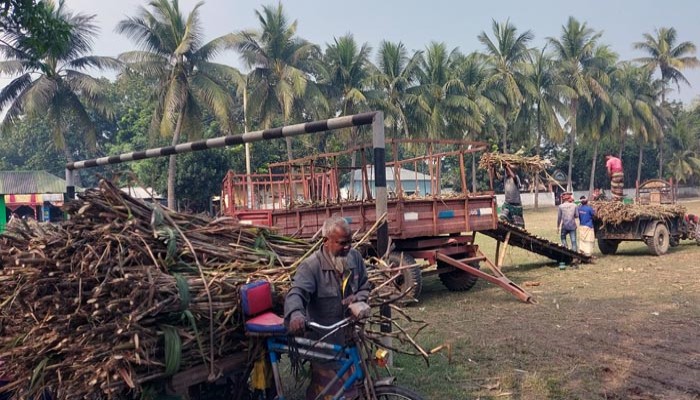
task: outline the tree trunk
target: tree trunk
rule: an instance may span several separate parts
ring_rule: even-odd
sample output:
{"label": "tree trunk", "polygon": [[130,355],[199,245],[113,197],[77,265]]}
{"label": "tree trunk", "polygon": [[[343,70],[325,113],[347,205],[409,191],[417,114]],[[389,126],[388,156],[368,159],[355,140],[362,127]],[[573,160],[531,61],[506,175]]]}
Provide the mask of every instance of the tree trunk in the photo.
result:
{"label": "tree trunk", "polygon": [[[659,140],[659,154],[658,159],[659,157],[658,178],[663,180],[663,168],[664,156],[663,135]],[[667,80],[662,77],[662,81],[661,102],[662,107],[665,106],[665,91]]]}
{"label": "tree trunk", "polygon": [[576,129],[577,107],[577,101],[573,99],[572,104],[572,109],[571,116],[572,114],[571,130],[570,134],[571,136],[570,140],[569,159],[568,169],[567,186],[567,191],[573,191],[572,181],[573,159],[576,137]]}
{"label": "tree trunk", "polygon": [[659,159],[658,176],[661,180],[663,177],[663,171],[664,155],[663,138],[660,139],[659,150]]}
{"label": "tree trunk", "polygon": [[[537,137],[535,146],[536,156],[540,156],[540,148],[542,135],[541,120],[541,109],[538,103],[537,116]],[[539,202],[539,172],[536,172],[534,178],[535,189],[534,192],[534,208],[538,210]]]}
{"label": "tree trunk", "polygon": [[471,169],[472,179],[472,192],[477,192],[476,172],[476,158],[475,153],[472,153],[472,165]]}
{"label": "tree trunk", "polygon": [[618,158],[622,159],[622,155],[625,147],[626,137],[626,135],[625,134],[627,129],[625,128],[621,128],[621,132],[620,133],[621,135],[620,140],[620,144]]}
{"label": "tree trunk", "polygon": [[[288,161],[292,161],[293,159],[293,153],[292,148],[293,144],[292,141],[292,137],[285,137],[287,153]],[[287,125],[285,121],[285,126]]]}
{"label": "tree trunk", "polygon": [[502,137],[502,142],[503,146],[502,153],[506,154],[508,152],[507,147],[507,137],[508,125],[506,117],[507,113],[507,111],[505,107],[504,107],[503,111],[504,121],[504,125]]}
{"label": "tree trunk", "polygon": [[[64,146],[63,147],[64,154],[66,158],[67,164],[75,161],[66,141],[65,135],[62,131],[61,134],[63,137]],[[72,182],[74,187],[82,187],[82,183],[81,178],[79,171],[74,169],[70,171],[71,176],[72,178]]]}
{"label": "tree trunk", "polygon": [[[353,151],[351,154],[351,164],[350,168],[351,174],[350,173],[349,194],[349,198],[354,200],[355,192],[354,188],[355,184],[355,174],[356,162],[357,162],[356,158],[357,154]],[[356,139],[357,135],[358,128],[354,125],[351,129],[351,133],[350,137],[348,141],[348,149],[352,149],[354,146],[354,139]],[[374,176],[376,177],[377,172],[374,170]],[[361,187],[365,187],[362,184]]]}
{"label": "tree trunk", "polygon": [[599,147],[599,140],[596,140],[594,146],[594,151],[592,159],[591,172],[589,186],[589,191],[588,196],[592,198],[593,191],[595,187],[595,172],[596,168],[598,151]]}
{"label": "tree trunk", "polygon": [[[176,176],[176,155],[170,155],[169,158],[168,170],[167,185],[167,206],[172,210],[176,210],[175,182]],[[181,110],[178,116],[175,129],[173,133],[172,145],[174,146],[179,143],[180,136],[183,119],[184,110]]]}
{"label": "tree trunk", "polygon": [[643,146],[644,145],[640,144],[637,171],[636,182],[640,182],[641,180],[641,174],[643,159]]}

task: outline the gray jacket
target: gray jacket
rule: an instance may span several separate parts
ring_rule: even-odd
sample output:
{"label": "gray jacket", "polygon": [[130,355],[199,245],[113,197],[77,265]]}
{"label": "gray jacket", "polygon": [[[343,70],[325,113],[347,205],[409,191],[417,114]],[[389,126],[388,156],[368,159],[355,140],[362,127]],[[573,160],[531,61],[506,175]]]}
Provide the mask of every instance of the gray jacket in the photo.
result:
{"label": "gray jacket", "polygon": [[[367,277],[366,268],[362,256],[357,250],[351,249],[348,255],[348,270],[343,277],[335,269],[323,254],[323,249],[320,249],[300,264],[293,279],[292,286],[286,296],[284,307],[284,316],[286,325],[294,314],[301,313],[309,320],[325,325],[333,324],[344,318],[347,306],[342,305],[342,299],[353,294],[356,296],[356,301],[366,301],[369,295],[370,287]],[[349,277],[345,290],[342,289],[342,282],[349,273]]]}
{"label": "gray jacket", "polygon": [[578,211],[578,207],[574,203],[570,202],[565,202],[560,205],[558,209],[557,224],[558,228],[560,225],[562,229],[568,231],[575,231],[577,228],[576,220],[577,220],[579,216]]}

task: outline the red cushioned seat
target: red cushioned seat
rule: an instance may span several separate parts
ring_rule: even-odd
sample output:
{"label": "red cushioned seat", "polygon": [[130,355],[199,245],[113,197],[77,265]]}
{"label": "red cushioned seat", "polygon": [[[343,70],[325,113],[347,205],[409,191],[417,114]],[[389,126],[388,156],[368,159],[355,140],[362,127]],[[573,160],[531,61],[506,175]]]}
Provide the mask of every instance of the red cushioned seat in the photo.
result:
{"label": "red cushioned seat", "polygon": [[272,312],[272,288],[270,283],[266,281],[257,281],[242,286],[240,290],[242,309],[246,318],[245,327],[247,332],[262,334],[278,334],[286,332],[283,319]]}

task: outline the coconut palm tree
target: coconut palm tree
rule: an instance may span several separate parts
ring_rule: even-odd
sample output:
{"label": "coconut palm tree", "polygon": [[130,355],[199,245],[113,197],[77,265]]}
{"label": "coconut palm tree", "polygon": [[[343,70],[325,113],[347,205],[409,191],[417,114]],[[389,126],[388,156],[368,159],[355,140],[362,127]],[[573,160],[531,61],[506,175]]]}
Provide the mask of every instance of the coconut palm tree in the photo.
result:
{"label": "coconut palm tree", "polygon": [[663,135],[663,126],[667,120],[668,114],[666,110],[658,101],[660,95],[662,91],[658,81],[654,81],[650,70],[634,66],[626,62],[622,62],[612,74],[610,93],[611,99],[619,119],[618,129],[619,133],[620,155],[621,155],[627,138],[631,133],[639,143],[639,157],[637,169],[637,181],[641,180],[641,168],[643,161],[643,153],[644,145],[651,141],[658,141]]}
{"label": "coconut palm tree", "polygon": [[404,136],[408,138],[411,134],[407,117],[407,92],[417,81],[416,73],[423,52],[418,51],[409,57],[408,52],[403,43],[382,41],[379,46],[377,57],[376,67],[370,79],[373,88],[380,93],[376,98],[372,99],[372,104],[376,104],[385,114],[385,123],[391,128],[397,137],[402,130]]}
{"label": "coconut palm tree", "polygon": [[366,43],[359,47],[350,33],[339,38],[335,38],[333,43],[327,47],[323,60],[326,67],[326,76],[323,83],[328,90],[330,99],[336,102],[336,109],[342,115],[347,115],[359,112],[367,103],[367,98],[369,91],[368,80],[372,72],[372,67],[369,57],[372,48]]}
{"label": "coconut palm tree", "polygon": [[[243,84],[242,77],[236,69],[225,65],[214,63],[210,60],[224,50],[231,39],[230,35],[222,36],[205,43],[199,13],[202,2],[197,3],[185,18],[176,0],[153,0],[148,3],[149,9],[140,6],[136,16],[126,18],[118,23],[116,30],[134,41],[140,49],[124,53],[118,56],[128,67],[158,82],[154,93],[157,98],[157,104],[152,120],[151,131],[171,138],[172,145],[177,145],[184,136],[193,139],[201,136],[201,125],[203,110],[209,110],[219,122],[224,132],[232,132],[234,103],[230,88],[231,83]],[[167,188],[168,207],[176,209],[175,181],[176,173],[176,154],[169,157]]]}
{"label": "coconut palm tree", "polygon": [[[535,148],[535,155],[540,156],[542,142],[544,138],[555,141],[562,141],[565,136],[563,128],[559,121],[558,116],[566,117],[569,111],[564,100],[575,96],[574,90],[563,82],[552,57],[546,53],[546,45],[539,52],[535,52],[527,65],[525,77],[529,87],[534,89],[525,93],[525,102],[528,106],[527,108],[534,116],[536,133]],[[539,176],[536,175],[534,180],[535,186],[535,208],[538,208]]]}
{"label": "coconut palm tree", "polygon": [[[367,109],[368,99],[372,94],[368,81],[373,72],[373,67],[369,59],[371,47],[366,43],[358,47],[352,35],[348,34],[339,38],[334,38],[334,43],[328,46],[323,57],[324,77],[320,83],[326,90],[328,94],[327,98],[335,104],[333,110],[334,114],[345,115],[351,115]],[[346,141],[346,148],[353,148],[358,140],[358,127],[353,127],[348,130],[349,134]],[[354,196],[353,190],[354,186],[354,174],[350,174],[350,197]],[[351,168],[354,172],[356,165],[356,156],[353,152],[351,159]]]}
{"label": "coconut palm tree", "polygon": [[[644,42],[637,42],[633,45],[635,49],[643,50],[649,56],[636,59],[652,71],[658,69],[660,70],[663,87],[661,98],[662,103],[666,102],[665,95],[670,83],[675,83],[678,90],[680,90],[680,83],[690,84],[681,71],[688,68],[695,68],[700,66],[700,61],[693,55],[696,51],[696,47],[694,43],[687,41],[678,43],[677,32],[674,27],[668,28],[663,27],[655,30],[655,35],[648,33],[644,33]],[[663,177],[663,143],[659,148],[659,177]]]}
{"label": "coconut palm tree", "polygon": [[[251,115],[255,115],[266,128],[270,126],[274,118],[281,115],[286,126],[292,119],[296,103],[312,95],[318,102],[320,94],[317,87],[310,78],[311,72],[318,68],[315,64],[321,56],[318,46],[296,36],[297,21],[290,22],[284,12],[283,6],[280,2],[276,7],[263,5],[262,11],[254,11],[260,23],[260,29],[256,31],[241,31],[233,35],[232,45],[240,54],[247,67],[252,69],[247,76],[250,90],[248,108]],[[287,138],[287,154],[289,160],[293,159],[292,138]]]}
{"label": "coconut palm tree", "polygon": [[478,36],[479,41],[486,47],[489,62],[493,70],[491,79],[496,88],[502,93],[504,101],[500,105],[503,118],[506,122],[502,132],[502,151],[507,153],[507,136],[510,124],[515,120],[522,104],[523,96],[520,86],[523,79],[521,72],[522,63],[528,58],[528,44],[534,37],[533,33],[529,30],[519,34],[516,27],[508,21],[500,24],[493,19],[492,23],[493,41],[483,30]]}
{"label": "coconut palm tree", "polygon": [[456,64],[459,59],[459,52],[455,49],[448,51],[445,43],[432,42],[427,47],[419,62],[419,68],[417,72],[418,85],[410,89],[407,98],[407,104],[412,107],[412,111],[416,126],[423,128],[431,139],[462,137],[468,125],[468,115],[465,111],[468,106],[469,100],[464,91],[464,85],[457,75]]}
{"label": "coconut palm tree", "polygon": [[672,151],[668,165],[671,176],[678,182],[687,182],[693,178],[696,183],[700,173],[700,107],[693,110],[685,110],[681,107],[676,106],[672,108],[675,112],[668,125],[668,131],[666,137]]}
{"label": "coconut palm tree", "polygon": [[[88,113],[89,108],[111,119],[113,112],[106,99],[106,82],[92,77],[83,71],[91,69],[119,68],[119,62],[114,58],[89,55],[92,45],[92,41],[98,30],[94,22],[94,16],[73,13],[65,8],[63,2],[57,4],[46,0],[45,7],[52,17],[69,27],[65,41],[39,45],[26,36],[18,33],[6,32],[0,45],[4,60],[0,62],[0,73],[16,76],[0,93],[0,109],[5,113],[0,128],[4,131],[11,129],[24,115],[45,116],[52,128],[54,144],[63,151],[67,162],[74,161],[74,151],[69,144],[67,134],[69,129],[75,129],[85,143],[94,149],[96,141],[96,128]],[[74,171],[75,184],[81,186],[80,176]]]}
{"label": "coconut palm tree", "polygon": [[[487,127],[488,122],[494,117],[501,123],[500,114],[496,112],[496,107],[488,91],[494,90],[490,84],[491,71],[488,65],[486,56],[476,51],[465,56],[458,56],[455,63],[456,73],[464,88],[464,94],[466,98],[464,115],[466,130],[463,136],[467,139],[476,140],[481,139]],[[477,192],[476,173],[476,154],[472,153],[471,177],[472,181],[472,190]]]}
{"label": "coconut palm tree", "polygon": [[561,36],[557,38],[549,37],[548,42],[552,47],[560,68],[560,72],[566,85],[574,89],[575,95],[568,99],[569,113],[569,156],[567,186],[567,190],[572,190],[572,181],[573,157],[576,143],[579,102],[587,102],[590,106],[596,96],[607,103],[608,98],[602,85],[596,80],[594,72],[597,67],[594,53],[597,42],[601,34],[588,27],[585,23],[581,23],[573,17],[569,17],[568,21],[562,28]]}

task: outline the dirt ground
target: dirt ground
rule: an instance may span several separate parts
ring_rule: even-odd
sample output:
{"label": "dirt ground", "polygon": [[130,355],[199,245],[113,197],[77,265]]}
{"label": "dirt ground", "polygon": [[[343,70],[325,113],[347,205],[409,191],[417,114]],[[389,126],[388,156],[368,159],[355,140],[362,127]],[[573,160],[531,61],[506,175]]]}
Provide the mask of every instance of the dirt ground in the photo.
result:
{"label": "dirt ground", "polygon": [[[452,352],[434,355],[428,368],[420,359],[403,356],[396,357],[395,368],[400,382],[433,399],[700,399],[700,247],[693,242],[685,241],[661,257],[651,256],[641,242],[623,242],[616,255],[606,256],[596,253],[596,263],[562,270],[546,259],[519,249],[509,249],[503,272],[533,295],[538,304],[524,304],[497,287],[481,280],[470,292],[460,293],[447,292],[436,278],[427,278],[419,304],[412,307],[411,314],[430,323],[421,339],[426,348],[449,342]],[[527,229],[541,236],[555,239],[556,208],[525,211]],[[495,242],[483,236],[478,242],[489,257],[495,253]],[[690,212],[700,213],[700,201],[685,203]]]}

